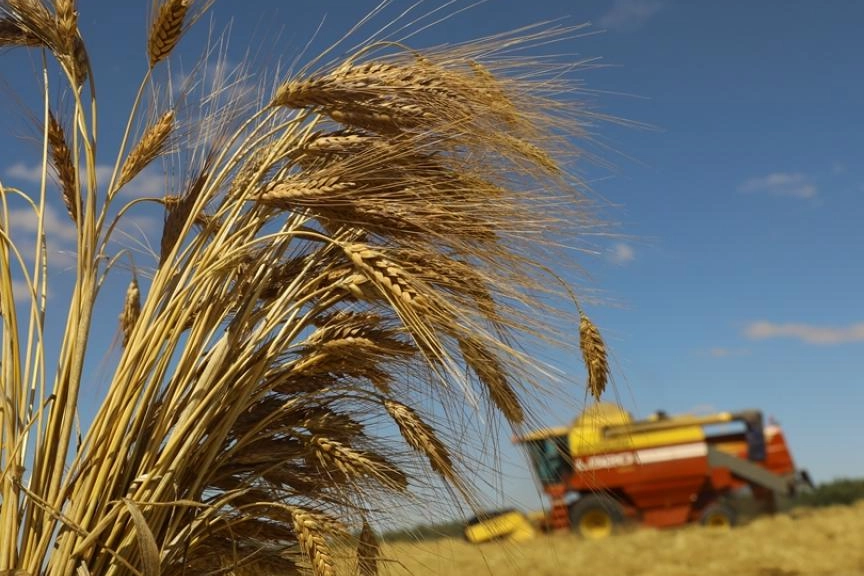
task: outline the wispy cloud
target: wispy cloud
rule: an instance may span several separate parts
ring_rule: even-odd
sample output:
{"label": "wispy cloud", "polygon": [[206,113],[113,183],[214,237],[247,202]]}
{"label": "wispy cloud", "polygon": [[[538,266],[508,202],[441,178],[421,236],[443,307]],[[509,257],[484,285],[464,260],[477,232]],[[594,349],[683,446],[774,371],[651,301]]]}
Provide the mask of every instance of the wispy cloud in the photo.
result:
{"label": "wispy cloud", "polygon": [[776,172],[765,176],[752,178],[745,181],[738,187],[739,191],[747,193],[765,193],[773,195],[806,199],[815,198],[818,194],[818,188],[811,183],[803,173],[794,173]]}
{"label": "wispy cloud", "polygon": [[[41,183],[42,169],[41,165],[34,165],[32,166],[19,162],[8,167],[5,172],[7,176],[27,183]],[[49,172],[49,180],[50,178],[50,170]]]}
{"label": "wispy cloud", "polygon": [[745,329],[745,335],[749,338],[755,340],[761,340],[781,338],[790,338],[809,344],[829,345],[864,341],[864,322],[842,327],[821,326],[798,323],[774,323],[765,321],[751,322]]}
{"label": "wispy cloud", "polygon": [[597,19],[597,23],[600,27],[623,31],[637,29],[645,24],[658,12],[663,8],[663,3],[657,0],[615,0],[611,8]]}
{"label": "wispy cloud", "polygon": [[18,279],[13,279],[12,282],[14,301],[18,304],[27,304],[31,302],[31,294],[28,286],[24,280]]}
{"label": "wispy cloud", "polygon": [[[45,233],[48,252],[49,261],[65,268],[75,265],[75,244],[77,237],[77,232],[71,220],[66,213],[60,211],[52,205],[46,205],[43,214],[43,229]],[[26,258],[32,258],[36,248],[38,224],[37,216],[29,206],[10,210],[9,217],[12,240]]]}
{"label": "wispy cloud", "polygon": [[141,172],[130,182],[121,189],[121,195],[139,197],[148,196],[164,196],[166,189],[166,177],[162,172],[152,165],[146,168]]}
{"label": "wispy cloud", "polygon": [[[42,170],[41,164],[36,164],[30,165],[19,162],[8,167],[4,172],[8,177],[16,179],[22,182],[33,184],[37,184],[41,182]],[[107,165],[96,165],[96,172],[97,182],[101,187],[107,184],[114,167]],[[48,173],[49,179],[49,183],[52,182],[53,170],[49,169]]]}
{"label": "wispy cloud", "polygon": [[[126,196],[152,196],[164,194],[166,182],[165,177],[156,165],[150,165],[141,172],[130,182],[123,187],[121,193]],[[41,182],[42,167],[38,164],[30,165],[19,162],[8,167],[4,172],[7,176],[25,183],[34,184]],[[113,166],[106,164],[97,164],[96,169],[97,185],[104,190],[109,183],[113,170]],[[49,182],[53,182],[49,177]]]}
{"label": "wispy cloud", "polygon": [[720,347],[714,347],[707,351],[708,355],[715,358],[722,358],[746,356],[750,354],[750,351],[746,349],[740,349]]}
{"label": "wispy cloud", "polygon": [[624,243],[618,243],[608,251],[608,259],[612,262],[619,265],[623,265],[633,261],[635,258],[635,252],[632,247]]}
{"label": "wispy cloud", "polygon": [[[43,227],[49,239],[54,238],[64,241],[74,241],[77,237],[76,230],[68,215],[59,213],[53,206],[47,205],[43,213]],[[38,231],[38,220],[36,215],[30,207],[10,210],[9,218],[12,225],[13,234],[23,232],[34,234]]]}
{"label": "wispy cloud", "polygon": [[[60,203],[58,194],[55,202],[46,205],[43,215],[43,229],[45,233],[50,264],[64,270],[74,267],[77,236],[76,229]],[[158,236],[162,223],[155,215],[128,213],[122,218],[112,237],[112,246],[152,255],[153,251],[151,244]],[[37,216],[29,206],[10,209],[11,235],[17,247],[28,261],[32,260],[36,248],[38,224]],[[166,193],[167,178],[157,165],[150,165],[141,172],[121,190],[121,194],[127,197],[162,196]],[[24,184],[38,184],[41,180],[41,166],[16,163],[5,169],[5,175]],[[99,164],[96,168],[97,182],[103,191],[108,184],[113,167]],[[25,293],[22,285],[16,291],[16,298]]]}

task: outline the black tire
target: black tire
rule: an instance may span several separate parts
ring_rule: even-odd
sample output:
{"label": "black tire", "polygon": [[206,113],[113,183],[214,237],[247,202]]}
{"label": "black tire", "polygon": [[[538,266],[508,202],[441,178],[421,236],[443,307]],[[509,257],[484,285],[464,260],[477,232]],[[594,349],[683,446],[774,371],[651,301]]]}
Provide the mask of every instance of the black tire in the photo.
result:
{"label": "black tire", "polygon": [[571,525],[571,529],[587,539],[597,539],[604,538],[616,532],[624,521],[625,516],[621,505],[610,496],[600,495],[588,495],[582,497],[571,505],[569,509],[569,514]]}
{"label": "black tire", "polygon": [[703,526],[717,528],[724,528],[728,529],[736,525],[738,521],[738,515],[736,510],[728,504],[719,502],[707,506],[702,512],[700,516],[700,522]]}

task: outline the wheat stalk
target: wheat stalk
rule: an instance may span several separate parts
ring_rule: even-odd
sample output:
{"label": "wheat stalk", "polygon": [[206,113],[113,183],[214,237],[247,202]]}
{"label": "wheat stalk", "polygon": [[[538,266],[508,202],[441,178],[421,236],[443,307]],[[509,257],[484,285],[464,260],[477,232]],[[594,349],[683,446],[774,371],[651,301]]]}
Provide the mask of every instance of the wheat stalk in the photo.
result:
{"label": "wheat stalk", "polygon": [[378,576],[378,558],[380,554],[380,546],[377,537],[369,524],[364,520],[360,534],[358,538],[357,552],[358,566],[358,572],[360,576]]}

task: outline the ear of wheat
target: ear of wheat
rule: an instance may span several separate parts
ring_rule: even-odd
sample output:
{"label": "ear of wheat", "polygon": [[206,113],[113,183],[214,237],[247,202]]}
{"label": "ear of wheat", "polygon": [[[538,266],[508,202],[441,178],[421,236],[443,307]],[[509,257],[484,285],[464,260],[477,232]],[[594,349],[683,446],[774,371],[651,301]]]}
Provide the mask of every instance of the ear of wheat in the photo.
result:
{"label": "ear of wheat", "polygon": [[[42,109],[44,156],[56,173],[63,201],[77,229],[74,284],[65,321],[45,305],[48,291],[44,237],[52,200],[46,194],[30,194],[37,216],[35,258],[20,260],[7,230],[16,228],[5,203],[0,206],[0,316],[2,323],[0,438],[0,575],[73,575],[335,573],[341,551],[356,548],[356,567],[361,574],[376,574],[379,545],[370,526],[383,515],[382,502],[403,502],[418,486],[475,503],[470,474],[483,450],[482,437],[500,422],[518,426],[531,421],[530,400],[549,381],[519,342],[567,343],[571,336],[551,328],[548,318],[579,317],[555,305],[565,293],[550,282],[549,263],[561,266],[560,239],[597,226],[580,182],[555,160],[575,157],[587,108],[571,100],[566,74],[574,65],[513,56],[519,46],[538,48],[573,31],[527,28],[518,33],[418,53],[396,42],[372,40],[331,65],[318,60],[286,79],[252,111],[226,85],[203,96],[228,95],[225,106],[202,105],[208,138],[194,138],[181,108],[160,111],[155,96],[144,119],[146,94],[159,94],[153,70],[173,54],[184,31],[210,3],[204,0],[155,1],[143,80],[122,138],[107,191],[97,177],[94,91],[82,88],[93,76],[78,26],[77,5],[72,0],[0,0],[0,45],[42,48],[57,58],[73,108],[67,116]],[[159,159],[167,163],[163,231],[148,263],[124,278],[112,240],[119,225],[149,199],[128,200],[117,191]],[[100,292],[112,289],[118,276],[128,285],[120,312],[121,343],[106,386],[103,399],[80,437],[76,424],[85,365],[95,352],[90,341]],[[599,396],[608,378],[606,351],[596,327],[582,314],[579,332],[592,395]],[[66,327],[56,358],[46,357],[45,327],[49,321]],[[22,282],[33,311],[21,313]]]}
{"label": "ear of wheat", "polygon": [[608,381],[610,372],[605,344],[596,325],[580,310],[580,322],[579,326],[580,342],[583,358],[588,374],[587,387],[592,396],[598,401],[605,390]]}

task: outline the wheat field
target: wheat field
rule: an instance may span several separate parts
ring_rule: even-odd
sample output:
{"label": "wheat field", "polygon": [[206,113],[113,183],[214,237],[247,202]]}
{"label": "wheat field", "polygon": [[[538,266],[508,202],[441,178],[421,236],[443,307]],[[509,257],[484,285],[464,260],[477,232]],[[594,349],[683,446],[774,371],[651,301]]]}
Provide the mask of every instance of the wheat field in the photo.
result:
{"label": "wheat field", "polygon": [[521,543],[493,543],[477,546],[455,538],[395,544],[384,549],[385,555],[399,560],[387,563],[385,573],[396,575],[429,576],[433,575],[556,576],[566,575],[645,576],[864,576],[864,548],[860,545],[864,532],[864,500],[853,506],[837,506],[820,509],[798,509],[783,515],[760,517],[745,525],[729,531],[711,530],[698,526],[663,531],[644,529],[598,541],[586,541],[572,534],[556,534]]}

